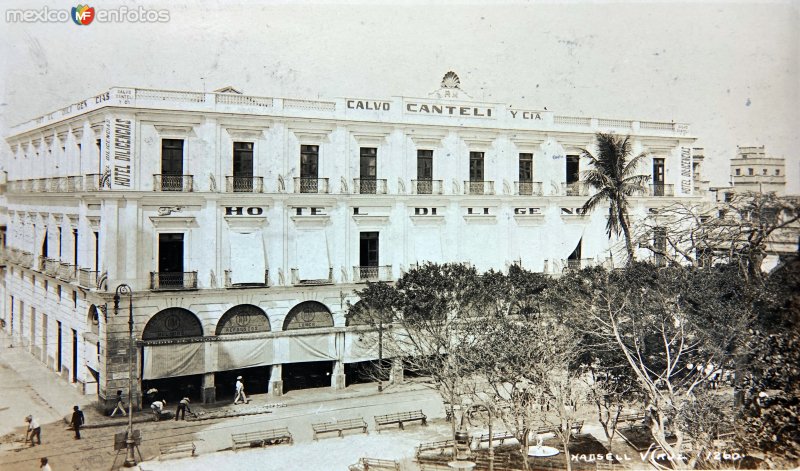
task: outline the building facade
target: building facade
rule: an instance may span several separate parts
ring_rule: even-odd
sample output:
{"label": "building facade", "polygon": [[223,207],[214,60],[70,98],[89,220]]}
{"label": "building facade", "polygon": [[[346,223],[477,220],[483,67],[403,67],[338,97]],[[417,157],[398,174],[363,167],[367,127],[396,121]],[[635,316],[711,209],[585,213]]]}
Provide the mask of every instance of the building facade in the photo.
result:
{"label": "building facade", "polygon": [[[357,376],[357,367],[378,357],[367,327],[349,325],[345,313],[358,302],[355,292],[367,280],[392,281],[422,262],[470,262],[480,270],[504,270],[514,262],[534,271],[557,274],[571,268],[624,261],[624,247],[605,235],[606,213],[583,214],[580,209],[590,193],[580,180],[587,163],[580,152],[593,148],[596,131],[631,135],[635,152],[649,155],[640,171],[652,177],[648,193],[634,198],[634,219],[676,200],[699,199],[688,125],[638,120],[585,118],[474,101],[461,90],[457,76],[449,72],[438,90],[423,98],[306,100],[242,95],[233,89],[212,93],[116,88],[18,126],[9,139],[3,319],[16,344],[97,398],[101,407],[111,407],[117,389],[127,391],[129,362],[134,363],[134,401],[149,389],[211,401],[232,395],[236,375],[243,375],[250,392],[282,393],[295,388],[326,386],[342,388]],[[135,348],[128,349],[129,300],[133,307]],[[113,296],[121,283],[132,288],[130,299],[124,293],[116,309]]]}
{"label": "building facade", "polygon": [[764,146],[737,146],[737,156],[730,161],[733,186],[737,192],[757,192],[764,193],[773,192],[780,196],[785,195],[785,158],[767,157]]}

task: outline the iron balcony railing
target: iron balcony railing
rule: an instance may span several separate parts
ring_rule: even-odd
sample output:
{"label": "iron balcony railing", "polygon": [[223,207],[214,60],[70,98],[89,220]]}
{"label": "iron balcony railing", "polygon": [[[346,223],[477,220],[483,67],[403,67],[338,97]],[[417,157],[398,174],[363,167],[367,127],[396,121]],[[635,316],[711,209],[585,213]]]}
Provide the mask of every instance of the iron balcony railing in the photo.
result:
{"label": "iron balcony railing", "polygon": [[181,175],[159,174],[154,174],[154,191],[193,192],[193,175]]}
{"label": "iron balcony railing", "polygon": [[151,290],[180,290],[197,289],[197,271],[192,271],[190,272],[151,272]]}
{"label": "iron balcony railing", "polygon": [[387,179],[375,179],[363,178],[361,179],[354,179],[354,194],[387,194]]}
{"label": "iron balcony railing", "polygon": [[96,289],[99,276],[99,272],[83,268],[78,269],[78,284],[83,287],[91,289]]}
{"label": "iron balcony railing", "polygon": [[581,182],[573,182],[571,183],[562,183],[562,195],[567,196],[588,196],[588,186]]}
{"label": "iron balcony railing", "polygon": [[329,267],[328,275],[328,279],[301,279],[300,276],[299,269],[295,268],[291,269],[291,280],[293,285],[318,285],[329,284],[333,283],[333,268]]}
{"label": "iron balcony railing", "polygon": [[392,272],[392,265],[388,265],[384,266],[353,266],[353,278],[354,282],[377,281],[390,281]]}
{"label": "iron balcony railing", "polygon": [[597,265],[596,260],[589,258],[585,258],[583,259],[569,259],[563,260],[563,264],[564,270],[579,270],[583,268],[588,268]]}
{"label": "iron balcony railing", "polygon": [[663,197],[661,196],[668,197],[674,196],[674,185],[670,184],[650,184],[650,196]]}
{"label": "iron balcony railing", "polygon": [[58,260],[50,258],[45,258],[45,264],[44,271],[47,275],[52,276],[57,276],[60,262]]}
{"label": "iron balcony railing", "polygon": [[516,195],[533,196],[542,196],[543,193],[542,182],[524,181],[514,181],[514,190]]}
{"label": "iron balcony railing", "polygon": [[263,177],[249,176],[226,176],[226,192],[231,193],[235,192],[250,193],[263,193]]}
{"label": "iron balcony railing", "polygon": [[472,195],[492,195],[495,193],[493,181],[464,181],[464,186],[465,194]]}
{"label": "iron balcony railing", "polygon": [[443,180],[412,180],[412,194],[428,194],[441,195],[443,192]]}
{"label": "iron balcony railing", "polygon": [[298,177],[294,177],[294,183],[295,193],[313,193],[328,194],[328,178],[316,178]]}
{"label": "iron balcony railing", "polygon": [[75,280],[77,267],[69,263],[61,262],[58,269],[58,274],[57,276],[61,279],[65,281],[71,281]]}
{"label": "iron balcony railing", "polygon": [[84,180],[84,187],[85,191],[99,191],[102,187],[102,174],[86,174]]}
{"label": "iron balcony railing", "polygon": [[258,282],[238,283],[234,284],[231,280],[232,270],[225,270],[224,273],[225,277],[224,286],[227,288],[255,287],[269,287],[269,271],[265,269],[263,283]]}

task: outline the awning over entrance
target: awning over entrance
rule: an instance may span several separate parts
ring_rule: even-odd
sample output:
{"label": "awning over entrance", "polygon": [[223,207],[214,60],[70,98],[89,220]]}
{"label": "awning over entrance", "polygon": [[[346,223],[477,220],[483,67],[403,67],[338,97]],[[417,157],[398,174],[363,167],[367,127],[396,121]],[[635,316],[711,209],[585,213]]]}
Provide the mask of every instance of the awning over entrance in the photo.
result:
{"label": "awning over entrance", "polygon": [[204,357],[204,342],[195,342],[191,343],[158,345],[144,345],[143,380],[200,374],[205,372]]}
{"label": "awning over entrance", "polygon": [[264,338],[255,338],[257,339],[229,340],[217,343],[217,371],[222,371],[269,365],[273,364],[273,351],[274,347],[272,339]]}

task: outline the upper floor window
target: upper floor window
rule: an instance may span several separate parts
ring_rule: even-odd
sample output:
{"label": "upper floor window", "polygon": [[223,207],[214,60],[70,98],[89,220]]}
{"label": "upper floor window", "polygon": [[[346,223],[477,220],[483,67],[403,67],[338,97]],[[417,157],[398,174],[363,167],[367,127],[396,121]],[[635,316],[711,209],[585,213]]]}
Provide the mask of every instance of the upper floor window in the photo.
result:
{"label": "upper floor window", "polygon": [[300,177],[303,178],[318,178],[318,169],[319,149],[319,145],[301,145]]}
{"label": "upper floor window", "polygon": [[162,164],[161,173],[165,175],[183,175],[183,154],[184,140],[180,139],[162,139],[162,155],[161,162]]}
{"label": "upper floor window", "polygon": [[533,153],[519,153],[519,173],[518,177],[520,182],[531,182],[533,179]]}
{"label": "upper floor window", "polygon": [[735,171],[735,175],[739,176],[740,174],[741,176],[741,170],[740,168],[736,168]]}
{"label": "upper floor window", "polygon": [[781,175],[780,174],[780,169],[775,169],[775,176]]}
{"label": "upper floor window", "polygon": [[253,177],[253,156],[254,146],[252,142],[233,142],[233,177]]}
{"label": "upper floor window", "polygon": [[768,173],[768,169],[762,169],[762,174],[766,176]]}
{"label": "upper floor window", "polygon": [[469,175],[469,180],[473,182],[480,182],[484,181],[484,152],[470,152]]}
{"label": "upper floor window", "polygon": [[754,169],[752,168],[748,168],[748,175],[752,176],[753,174],[754,176]]}

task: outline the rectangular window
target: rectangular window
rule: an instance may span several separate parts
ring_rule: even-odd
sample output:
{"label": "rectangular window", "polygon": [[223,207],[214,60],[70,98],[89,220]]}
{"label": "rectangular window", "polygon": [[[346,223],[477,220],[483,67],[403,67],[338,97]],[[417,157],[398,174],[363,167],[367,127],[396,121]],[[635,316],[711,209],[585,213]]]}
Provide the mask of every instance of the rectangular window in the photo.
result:
{"label": "rectangular window", "polygon": [[754,175],[754,169],[752,168],[748,168],[748,175],[750,176]]}
{"label": "rectangular window", "polygon": [[379,232],[360,232],[360,248],[359,252],[360,276],[361,280],[374,279],[378,278],[379,255]]}
{"label": "rectangular window", "polygon": [[533,153],[519,153],[519,173],[518,177],[520,182],[533,182]]}
{"label": "rectangular window", "polygon": [[159,288],[183,288],[184,256],[184,234],[180,233],[160,233],[159,237],[158,258]]}
{"label": "rectangular window", "polygon": [[62,325],[61,321],[57,321],[57,356],[56,361],[57,371],[60,372],[62,371]]}
{"label": "rectangular window", "polygon": [[484,182],[484,152],[470,152],[469,177],[470,182]]}
{"label": "rectangular window", "polygon": [[741,176],[741,170],[740,168],[736,168],[735,171],[735,175],[739,176],[740,174]]}
{"label": "rectangular window", "polygon": [[[98,166],[97,168],[98,174],[102,174],[103,153],[102,150],[102,140],[97,138],[95,142],[98,154]],[[79,150],[80,148],[80,143],[79,145]]]}
{"label": "rectangular window", "polygon": [[77,293],[74,289],[72,292],[72,294],[73,308],[77,308]]}
{"label": "rectangular window", "polygon": [[233,177],[253,177],[253,162],[254,144],[251,142],[233,142]]}
{"label": "rectangular window", "polygon": [[301,193],[318,193],[318,171],[319,149],[319,145],[301,145],[301,158],[300,167],[301,189]]}
{"label": "rectangular window", "polygon": [[77,267],[79,266],[78,257],[78,229],[72,229],[73,241],[73,264]]}
{"label": "rectangular window", "polygon": [[780,174],[780,169],[775,169],[775,176],[779,176]]}
{"label": "rectangular window", "polygon": [[767,169],[762,169],[762,173],[763,175],[767,175],[768,171]]}
{"label": "rectangular window", "polygon": [[664,266],[665,257],[666,253],[666,228],[660,227],[654,228],[654,238],[653,243],[655,254],[655,262],[657,266]]}
{"label": "rectangular window", "polygon": [[568,184],[575,183],[579,181],[579,156],[575,155],[568,155],[566,159],[566,183]]}
{"label": "rectangular window", "polygon": [[58,255],[60,261],[62,257],[62,228],[58,227]]}
{"label": "rectangular window", "polygon": [[161,191],[183,191],[183,154],[184,140],[180,139],[162,139],[161,172]]}
{"label": "rectangular window", "polygon": [[99,271],[99,247],[100,245],[99,232],[94,232],[94,271]]}
{"label": "rectangular window", "polygon": [[62,287],[59,283],[57,286],[56,292],[57,290],[57,297],[59,302],[61,301],[62,295]]}
{"label": "rectangular window", "polygon": [[360,184],[359,193],[364,194],[376,194],[377,163],[377,148],[361,147],[360,150]]}
{"label": "rectangular window", "polygon": [[432,194],[433,162],[433,150],[417,150],[417,194]]}

